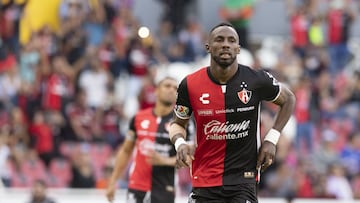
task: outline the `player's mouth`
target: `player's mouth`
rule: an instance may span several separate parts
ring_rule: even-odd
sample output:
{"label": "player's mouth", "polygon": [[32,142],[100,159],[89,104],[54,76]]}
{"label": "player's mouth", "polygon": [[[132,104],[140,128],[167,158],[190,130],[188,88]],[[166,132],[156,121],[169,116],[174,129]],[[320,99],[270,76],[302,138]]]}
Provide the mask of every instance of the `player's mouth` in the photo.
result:
{"label": "player's mouth", "polygon": [[226,59],[231,58],[231,54],[226,52],[227,53],[220,53],[220,58]]}

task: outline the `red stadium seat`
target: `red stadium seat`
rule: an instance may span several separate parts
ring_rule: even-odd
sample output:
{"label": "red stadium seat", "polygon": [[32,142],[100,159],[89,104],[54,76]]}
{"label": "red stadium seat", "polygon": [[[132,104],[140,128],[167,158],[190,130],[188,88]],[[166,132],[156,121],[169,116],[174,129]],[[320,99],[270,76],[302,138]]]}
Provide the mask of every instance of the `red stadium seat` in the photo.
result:
{"label": "red stadium seat", "polygon": [[79,144],[75,142],[63,142],[60,144],[59,151],[60,149],[60,154],[65,157],[68,158],[72,158],[76,151],[77,149],[78,151],[79,145]]}
{"label": "red stadium seat", "polygon": [[22,170],[18,170],[13,161],[8,160],[7,163],[7,165],[10,170],[11,187],[21,188],[25,187],[29,187],[30,185],[29,181],[28,180],[25,175],[20,171]]}
{"label": "red stadium seat", "polygon": [[66,159],[60,158],[54,158],[50,163],[49,168],[49,172],[52,181],[50,185],[52,187],[67,187],[72,178],[71,166],[70,162]]}
{"label": "red stadium seat", "polygon": [[21,164],[20,169],[20,170],[24,175],[28,181],[30,187],[36,179],[41,179],[48,183],[49,179],[49,175],[47,171],[46,167],[44,163],[41,159],[37,159],[33,160],[26,160]]}
{"label": "red stadium seat", "polygon": [[112,149],[111,148],[108,144],[102,143],[97,143],[95,144],[91,144],[90,151],[90,155],[93,161],[93,165],[96,178],[97,179],[102,178],[103,176],[103,169],[108,160],[112,153]]}

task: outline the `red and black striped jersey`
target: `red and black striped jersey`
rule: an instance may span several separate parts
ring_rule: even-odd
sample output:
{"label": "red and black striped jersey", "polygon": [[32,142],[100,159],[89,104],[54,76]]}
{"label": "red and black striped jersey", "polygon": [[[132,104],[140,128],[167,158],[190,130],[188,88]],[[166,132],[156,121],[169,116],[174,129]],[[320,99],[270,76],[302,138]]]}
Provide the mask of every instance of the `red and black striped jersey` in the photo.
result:
{"label": "red and black striped jersey", "polygon": [[136,143],[134,158],[130,168],[129,177],[129,188],[142,191],[148,191],[157,190],[162,191],[174,189],[174,167],[168,166],[153,166],[146,161],[147,156],[151,151],[155,151],[161,155],[167,157],[171,157],[177,155],[173,145],[170,141],[168,133],[169,125],[172,118],[172,113],[162,117],[157,117],[153,112],[153,107],[140,111],[133,117],[130,123],[130,129],[136,133],[134,138]]}
{"label": "red and black striped jersey", "polygon": [[225,84],[220,84],[212,77],[209,67],[200,69],[184,78],[180,84],[178,90],[178,96],[174,112],[179,118],[186,119],[193,115],[195,119],[196,127],[196,142],[195,159],[192,165],[192,183],[193,187],[230,186],[246,182],[255,182],[256,166],[258,150],[261,144],[260,135],[260,105],[263,100],[271,101],[276,99],[280,92],[280,88],[279,84],[273,76],[267,72],[262,70],[255,70],[239,64],[237,73]]}

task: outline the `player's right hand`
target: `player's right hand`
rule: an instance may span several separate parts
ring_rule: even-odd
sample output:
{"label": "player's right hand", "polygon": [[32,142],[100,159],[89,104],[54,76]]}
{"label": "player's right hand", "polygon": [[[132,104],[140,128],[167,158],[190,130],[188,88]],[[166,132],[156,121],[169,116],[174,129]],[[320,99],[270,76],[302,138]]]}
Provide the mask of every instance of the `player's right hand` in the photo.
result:
{"label": "player's right hand", "polygon": [[187,167],[191,167],[192,162],[194,159],[194,149],[188,144],[181,144],[178,149],[177,151],[176,160],[176,167],[178,168]]}
{"label": "player's right hand", "polygon": [[113,202],[115,194],[116,188],[116,184],[109,184],[106,191],[106,195],[107,199],[109,202]]}

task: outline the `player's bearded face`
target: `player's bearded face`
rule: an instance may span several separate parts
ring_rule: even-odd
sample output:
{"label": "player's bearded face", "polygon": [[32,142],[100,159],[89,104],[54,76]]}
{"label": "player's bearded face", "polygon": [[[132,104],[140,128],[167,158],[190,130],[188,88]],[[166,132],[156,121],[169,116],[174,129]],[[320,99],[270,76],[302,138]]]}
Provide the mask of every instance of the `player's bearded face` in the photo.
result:
{"label": "player's bearded face", "polygon": [[209,43],[207,49],[208,47],[208,50],[211,54],[212,60],[222,68],[224,68],[224,69],[228,67],[235,62],[238,52],[239,54],[240,48],[238,42],[238,38],[236,32],[233,28],[224,26],[225,27],[219,27],[214,30],[213,31],[210,37]]}

